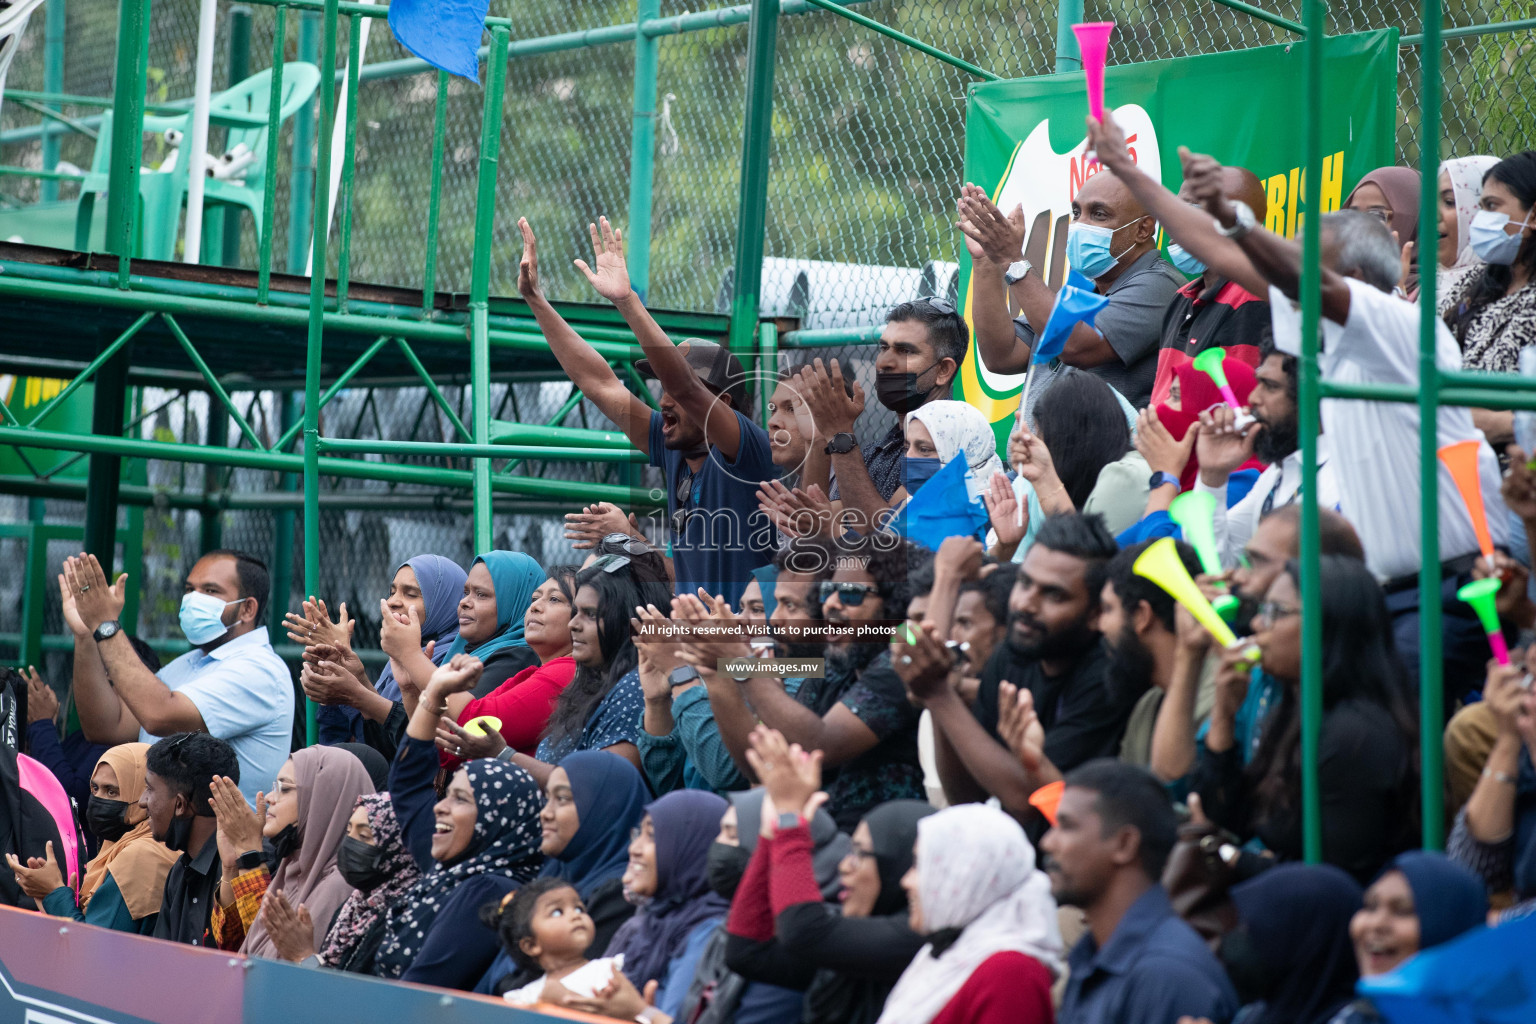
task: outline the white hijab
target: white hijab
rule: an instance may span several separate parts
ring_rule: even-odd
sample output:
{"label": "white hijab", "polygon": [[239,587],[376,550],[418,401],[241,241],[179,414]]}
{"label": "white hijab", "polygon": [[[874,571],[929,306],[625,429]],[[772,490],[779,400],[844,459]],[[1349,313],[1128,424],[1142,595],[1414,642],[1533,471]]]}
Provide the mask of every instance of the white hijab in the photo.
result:
{"label": "white hijab", "polygon": [[1487,172],[1500,161],[1495,156],[1475,155],[1443,161],[1439,172],[1447,174],[1454,192],[1457,218],[1456,258],[1451,268],[1439,267],[1437,273],[1437,297],[1443,314],[1445,310],[1445,299],[1452,289],[1483,262],[1472,249],[1469,236],[1470,222],[1479,208],[1483,180]]}
{"label": "white hijab", "polygon": [[972,475],[967,482],[971,498],[975,499],[982,493],[994,473],[1005,471],[997,452],[997,439],[991,425],[982,412],[965,401],[939,400],[927,404],[907,414],[904,420],[904,427],[915,419],[925,425],[933,440],[941,463],[946,465],[963,452]]}
{"label": "white hijab", "polygon": [[982,963],[999,952],[1016,951],[1036,959],[1055,979],[1062,971],[1062,945],[1055,902],[1046,875],[1035,867],[1035,851],[1016,821],[1000,810],[981,804],[960,804],[919,821],[916,857],[919,902],[925,930],[963,929],[958,939],[937,957],[931,944],[923,946],[889,995],[877,1024],[927,1024],[940,1013]]}

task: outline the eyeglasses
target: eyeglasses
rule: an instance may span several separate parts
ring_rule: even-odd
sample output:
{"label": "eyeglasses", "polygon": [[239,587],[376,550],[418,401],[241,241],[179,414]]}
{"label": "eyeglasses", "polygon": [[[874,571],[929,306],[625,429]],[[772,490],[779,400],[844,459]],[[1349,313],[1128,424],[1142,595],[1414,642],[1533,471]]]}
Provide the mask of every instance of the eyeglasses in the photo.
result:
{"label": "eyeglasses", "polygon": [[944,299],[936,297],[928,297],[922,300],[924,302],[941,315],[955,315],[957,311],[956,306]]}
{"label": "eyeglasses", "polygon": [[1284,618],[1301,614],[1299,608],[1284,605],[1278,602],[1270,601],[1264,601],[1258,607],[1258,616],[1263,618],[1272,623]]}
{"label": "eyeglasses", "polygon": [[839,599],[840,603],[848,607],[858,607],[863,604],[867,596],[878,593],[878,586],[870,584],[850,583],[823,583],[822,602],[828,601],[835,593]]}
{"label": "eyeglasses", "polygon": [[288,783],[278,778],[274,783],[271,791],[273,796],[279,799],[289,793],[296,793],[298,788],[297,783]]}

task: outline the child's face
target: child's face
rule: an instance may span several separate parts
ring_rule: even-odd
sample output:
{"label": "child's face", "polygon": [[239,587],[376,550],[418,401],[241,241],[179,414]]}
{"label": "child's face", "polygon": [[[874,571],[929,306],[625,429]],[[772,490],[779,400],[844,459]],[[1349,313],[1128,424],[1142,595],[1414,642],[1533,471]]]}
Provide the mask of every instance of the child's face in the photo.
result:
{"label": "child's face", "polygon": [[527,955],[539,961],[551,960],[563,962],[583,955],[594,939],[594,925],[575,889],[565,887],[542,894],[536,902],[530,928],[533,937],[523,939],[521,945]]}

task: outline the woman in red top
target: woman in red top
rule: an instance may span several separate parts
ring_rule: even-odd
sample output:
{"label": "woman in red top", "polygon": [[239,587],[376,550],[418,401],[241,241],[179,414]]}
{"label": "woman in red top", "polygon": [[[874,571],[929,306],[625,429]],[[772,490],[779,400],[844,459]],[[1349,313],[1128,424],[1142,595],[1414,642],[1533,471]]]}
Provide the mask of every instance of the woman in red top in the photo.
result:
{"label": "woman in red top", "polygon": [[[523,670],[482,698],[471,699],[459,706],[460,694],[448,699],[448,716],[441,720],[438,741],[443,765],[451,770],[465,759],[496,756],[507,748],[532,756],[559,695],[575,676],[570,627],[576,565],[551,567],[549,578],[536,589],[523,620],[524,639],[542,663]],[[473,736],[460,727],[479,716],[493,716],[501,721],[500,735],[493,732],[484,737]]]}
{"label": "woman in red top", "polygon": [[982,805],[964,803],[920,820],[913,865],[902,881],[909,898],[911,928],[930,939],[903,974],[887,1000],[878,1024],[1053,1024],[1050,987],[1061,970],[1062,945],[1049,880],[1035,866],[1035,852],[1019,825],[1002,811]]}

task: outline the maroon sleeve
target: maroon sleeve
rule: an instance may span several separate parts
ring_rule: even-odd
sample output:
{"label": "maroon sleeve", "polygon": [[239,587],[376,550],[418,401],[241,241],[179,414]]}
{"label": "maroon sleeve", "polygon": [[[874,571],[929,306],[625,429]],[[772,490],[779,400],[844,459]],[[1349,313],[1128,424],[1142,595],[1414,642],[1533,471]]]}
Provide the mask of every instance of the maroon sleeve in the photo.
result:
{"label": "maroon sleeve", "polygon": [[771,845],[772,871],[770,883],[773,917],[777,918],[788,906],[804,903],[822,903],[823,896],[816,881],[813,862],[813,846],[808,823],[803,823],[797,827],[779,831]]}
{"label": "maroon sleeve", "polygon": [[558,697],[574,676],[575,664],[571,658],[559,658],[547,664],[523,670],[486,696],[469,702],[459,716],[458,722],[461,726],[472,719],[484,715],[494,716],[502,722],[501,733],[508,745],[520,752],[531,755],[536,748]]}
{"label": "maroon sleeve", "polygon": [[769,887],[771,848],[774,840],[760,838],[735,893],[727,922],[727,930],[729,934],[759,942],[771,942],[774,937],[774,918],[770,910]]}
{"label": "maroon sleeve", "polygon": [[1050,991],[1051,979],[1049,972],[1034,958],[1016,951],[996,953],[979,965],[956,994],[933,1019],[931,1024],[1053,1024],[1054,1018]]}

